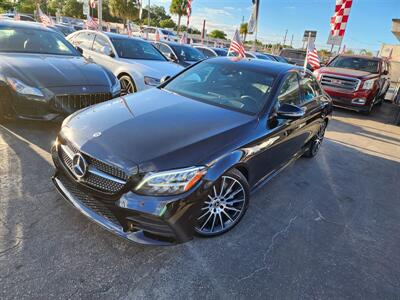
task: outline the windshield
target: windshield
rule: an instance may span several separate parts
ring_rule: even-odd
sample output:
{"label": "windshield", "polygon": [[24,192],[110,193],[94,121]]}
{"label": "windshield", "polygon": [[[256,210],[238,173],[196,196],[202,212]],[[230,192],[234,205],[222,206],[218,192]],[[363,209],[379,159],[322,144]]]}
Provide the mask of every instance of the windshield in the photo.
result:
{"label": "windshield", "polygon": [[305,59],[306,55],[305,51],[299,51],[287,50],[283,49],[280,55],[280,56],[287,57],[287,58],[303,60]]}
{"label": "windshield", "polygon": [[179,61],[198,61],[206,58],[203,53],[196,49],[188,46],[184,46],[175,45],[171,46],[178,57]]}
{"label": "windshield", "polygon": [[66,36],[67,36],[72,33],[75,32],[73,29],[68,27],[59,25],[55,25],[56,28],[62,33]]}
{"label": "windshield", "polygon": [[250,69],[245,65],[227,60],[221,61],[205,61],[190,68],[167,84],[164,89],[189,98],[230,109],[250,114],[256,114],[264,107],[274,81],[273,76],[261,71]]}
{"label": "windshield", "polygon": [[139,40],[130,38],[110,38],[115,48],[117,53],[120,58],[149,60],[166,61],[166,58],[159,52],[149,43],[144,41]]}
{"label": "windshield", "polygon": [[329,65],[329,67],[333,67],[351,69],[368,72],[371,73],[379,73],[379,61],[366,58],[356,57],[348,57],[342,56],[344,57],[338,57],[332,61]]}
{"label": "windshield", "polygon": [[270,59],[268,56],[261,54],[257,53],[256,56],[258,59],[268,60],[271,61],[271,57]]}
{"label": "windshield", "polygon": [[162,34],[171,36],[175,36],[176,35],[172,32],[168,30],[161,30]]}
{"label": "windshield", "polygon": [[76,49],[58,33],[51,31],[30,28],[0,27],[0,52],[36,53],[43,54],[57,55],[80,56]]}
{"label": "windshield", "polygon": [[227,50],[218,48],[214,48],[214,50],[217,54],[219,56],[227,56],[228,52]]}

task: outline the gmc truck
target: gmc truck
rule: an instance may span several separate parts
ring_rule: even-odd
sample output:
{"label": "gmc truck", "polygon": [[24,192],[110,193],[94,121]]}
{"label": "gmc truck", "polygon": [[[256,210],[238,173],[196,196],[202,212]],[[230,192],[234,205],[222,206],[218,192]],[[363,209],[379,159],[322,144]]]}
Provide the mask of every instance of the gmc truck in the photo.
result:
{"label": "gmc truck", "polygon": [[390,82],[388,75],[389,73],[389,64],[384,58],[363,56],[359,55],[338,55],[329,62],[327,66],[314,71],[314,74],[322,86],[326,93],[330,95],[333,101],[332,105],[369,114],[372,110],[374,106],[382,104],[385,94],[389,88]]}

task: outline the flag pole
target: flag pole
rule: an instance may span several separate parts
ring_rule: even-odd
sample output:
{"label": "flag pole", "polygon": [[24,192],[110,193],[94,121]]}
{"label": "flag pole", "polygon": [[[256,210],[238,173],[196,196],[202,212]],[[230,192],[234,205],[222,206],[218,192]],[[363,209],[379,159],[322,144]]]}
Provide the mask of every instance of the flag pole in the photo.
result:
{"label": "flag pole", "polygon": [[306,50],[306,55],[304,63],[304,72],[306,72],[307,68],[307,61],[309,60],[307,60],[309,45],[310,44],[311,32],[309,32],[307,41]]}

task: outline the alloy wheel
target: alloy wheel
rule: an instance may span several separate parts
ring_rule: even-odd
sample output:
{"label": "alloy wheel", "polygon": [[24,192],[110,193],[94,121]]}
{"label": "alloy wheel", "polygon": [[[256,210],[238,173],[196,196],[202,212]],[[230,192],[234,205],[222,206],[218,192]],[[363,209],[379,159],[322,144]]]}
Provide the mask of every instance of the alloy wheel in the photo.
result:
{"label": "alloy wheel", "polygon": [[247,194],[244,187],[240,181],[230,176],[222,176],[220,182],[215,184],[203,205],[200,215],[197,220],[197,224],[195,228],[196,232],[202,235],[217,235],[227,231],[239,222],[246,209],[247,200]]}
{"label": "alloy wheel", "polygon": [[123,76],[118,80],[120,80],[121,90],[121,95],[125,95],[130,94],[136,92],[136,89],[134,84],[132,80],[129,76]]}
{"label": "alloy wheel", "polygon": [[326,128],[326,122],[323,122],[323,123],[320,127],[316,135],[313,145],[312,150],[312,154],[313,156],[316,155],[320,148],[323,140]]}

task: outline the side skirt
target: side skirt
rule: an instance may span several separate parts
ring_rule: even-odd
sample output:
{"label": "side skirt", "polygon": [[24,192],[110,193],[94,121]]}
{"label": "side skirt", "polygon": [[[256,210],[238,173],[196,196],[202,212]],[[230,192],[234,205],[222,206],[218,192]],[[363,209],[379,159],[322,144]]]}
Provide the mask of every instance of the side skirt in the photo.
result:
{"label": "side skirt", "polygon": [[293,158],[292,158],[287,162],[280,167],[280,168],[273,171],[268,174],[254,185],[251,190],[250,193],[252,194],[256,192],[262,187],[276,176],[281,173],[281,172],[292,164],[305,153],[308,149],[308,147],[306,147],[297,153],[296,153]]}

